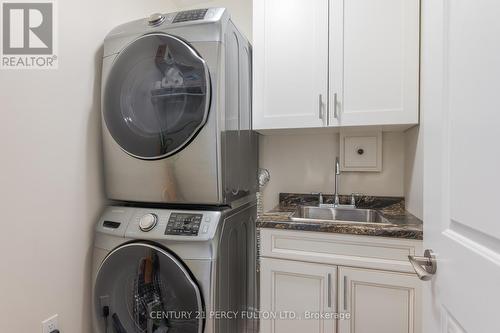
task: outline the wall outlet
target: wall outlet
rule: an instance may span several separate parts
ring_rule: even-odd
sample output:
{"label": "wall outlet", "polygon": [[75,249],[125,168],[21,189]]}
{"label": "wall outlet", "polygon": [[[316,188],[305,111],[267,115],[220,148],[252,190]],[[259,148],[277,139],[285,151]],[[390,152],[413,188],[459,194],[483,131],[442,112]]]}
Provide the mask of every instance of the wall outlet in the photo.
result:
{"label": "wall outlet", "polygon": [[50,333],[58,329],[59,329],[58,322],[58,316],[56,313],[55,315],[47,319],[42,322],[42,333]]}

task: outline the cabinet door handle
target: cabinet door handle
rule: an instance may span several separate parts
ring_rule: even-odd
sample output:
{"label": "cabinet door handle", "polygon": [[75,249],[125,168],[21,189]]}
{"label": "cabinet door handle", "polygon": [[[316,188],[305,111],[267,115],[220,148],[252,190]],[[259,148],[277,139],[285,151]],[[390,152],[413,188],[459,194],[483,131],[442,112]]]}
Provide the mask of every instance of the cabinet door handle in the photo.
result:
{"label": "cabinet door handle", "polygon": [[347,287],[348,289],[347,282],[347,276],[344,276],[343,279],[343,307],[344,311],[347,311]]}
{"label": "cabinet door handle", "polygon": [[336,120],[338,118],[337,111],[337,93],[334,93],[333,96],[333,115]]}
{"label": "cabinet door handle", "polygon": [[331,292],[331,275],[332,274],[328,273],[327,278],[327,293],[328,291],[327,298],[328,308],[331,308],[332,303]]}
{"label": "cabinet door handle", "polygon": [[319,101],[318,105],[319,113],[319,119],[323,120],[322,103],[323,105],[322,98],[322,94],[319,94],[318,103]]}

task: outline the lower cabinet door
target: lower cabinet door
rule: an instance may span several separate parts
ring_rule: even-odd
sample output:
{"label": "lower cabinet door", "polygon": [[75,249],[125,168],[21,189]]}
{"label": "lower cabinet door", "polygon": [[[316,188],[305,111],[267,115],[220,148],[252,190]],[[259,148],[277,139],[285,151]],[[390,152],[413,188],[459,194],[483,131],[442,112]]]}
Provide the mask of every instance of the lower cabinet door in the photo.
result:
{"label": "lower cabinet door", "polygon": [[338,320],[338,327],[339,333],[421,333],[421,298],[420,281],[415,274],[342,267],[338,267],[339,272],[338,303],[339,312],[350,313],[350,320]]}
{"label": "lower cabinet door", "polygon": [[266,258],[261,258],[261,294],[260,333],[335,333],[336,321],[333,316],[336,308],[336,266]]}

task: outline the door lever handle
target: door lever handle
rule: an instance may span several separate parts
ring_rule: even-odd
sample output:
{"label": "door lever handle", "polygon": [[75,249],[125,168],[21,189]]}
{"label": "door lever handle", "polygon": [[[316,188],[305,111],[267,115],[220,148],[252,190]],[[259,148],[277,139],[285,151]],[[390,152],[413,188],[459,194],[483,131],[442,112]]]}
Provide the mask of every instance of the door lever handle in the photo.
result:
{"label": "door lever handle", "polygon": [[435,255],[432,250],[426,249],[424,252],[424,256],[413,256],[409,255],[408,258],[416,273],[420,280],[425,281],[430,280],[437,270],[437,261]]}

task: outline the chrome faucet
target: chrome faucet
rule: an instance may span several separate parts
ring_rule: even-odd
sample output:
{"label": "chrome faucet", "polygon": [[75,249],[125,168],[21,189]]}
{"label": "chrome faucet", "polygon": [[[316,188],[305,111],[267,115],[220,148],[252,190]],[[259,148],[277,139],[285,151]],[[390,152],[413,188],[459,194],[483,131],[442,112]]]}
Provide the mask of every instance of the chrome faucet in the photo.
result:
{"label": "chrome faucet", "polygon": [[333,197],[334,195],[334,200],[333,204],[327,204],[323,203],[323,197],[322,193],[311,193],[319,196],[319,207],[328,208],[351,209],[356,208],[355,203],[355,197],[356,193],[351,194],[351,204],[345,204],[341,205],[340,202],[338,187],[339,185],[339,177],[341,172],[340,169],[340,164],[339,159],[337,156],[335,159],[334,173],[335,177],[334,192]]}
{"label": "chrome faucet", "polygon": [[337,156],[335,159],[335,178],[334,197],[334,205],[335,207],[339,206],[340,202],[339,201],[338,187],[340,172],[340,166],[339,159]]}

